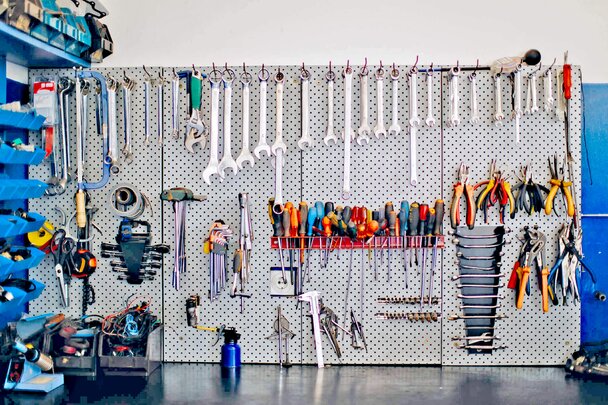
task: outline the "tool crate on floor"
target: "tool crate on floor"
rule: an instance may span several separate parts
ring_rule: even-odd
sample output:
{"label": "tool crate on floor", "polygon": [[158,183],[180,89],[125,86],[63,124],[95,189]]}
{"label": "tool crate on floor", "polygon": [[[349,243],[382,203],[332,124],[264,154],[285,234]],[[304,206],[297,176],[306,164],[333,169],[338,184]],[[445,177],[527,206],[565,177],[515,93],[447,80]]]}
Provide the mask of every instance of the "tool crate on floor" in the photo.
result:
{"label": "tool crate on floor", "polygon": [[69,355],[60,355],[63,343],[65,339],[57,334],[53,335],[51,342],[51,346],[50,351],[55,353],[53,359],[55,371],[62,373],[67,376],[72,376],[96,378],[98,369],[98,346],[100,333],[97,330],[92,337],[86,339],[92,344],[88,351],[88,355],[81,356]]}
{"label": "tool crate on floor", "polygon": [[161,365],[161,355],[162,351],[161,344],[164,326],[160,325],[148,335],[146,346],[146,356],[113,356],[107,344],[107,336],[102,334],[99,343],[99,363],[104,375],[111,376],[121,376],[142,377],[146,378]]}

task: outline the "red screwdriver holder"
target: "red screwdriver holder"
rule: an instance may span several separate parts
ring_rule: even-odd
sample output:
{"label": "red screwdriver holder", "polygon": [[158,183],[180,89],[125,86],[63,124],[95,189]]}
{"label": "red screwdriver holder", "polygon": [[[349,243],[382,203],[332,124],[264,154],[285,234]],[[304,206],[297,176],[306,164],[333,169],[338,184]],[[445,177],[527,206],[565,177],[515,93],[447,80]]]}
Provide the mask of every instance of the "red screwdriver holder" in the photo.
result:
{"label": "red screwdriver holder", "polygon": [[355,249],[403,249],[404,237],[408,249],[425,247],[428,248],[433,248],[436,237],[437,244],[437,248],[444,248],[444,235],[437,236],[377,236],[363,240],[353,240],[346,236],[337,236],[331,237],[317,236],[277,237],[270,237],[270,249],[280,249],[305,250],[325,250],[329,248],[331,250],[340,249],[344,250]]}

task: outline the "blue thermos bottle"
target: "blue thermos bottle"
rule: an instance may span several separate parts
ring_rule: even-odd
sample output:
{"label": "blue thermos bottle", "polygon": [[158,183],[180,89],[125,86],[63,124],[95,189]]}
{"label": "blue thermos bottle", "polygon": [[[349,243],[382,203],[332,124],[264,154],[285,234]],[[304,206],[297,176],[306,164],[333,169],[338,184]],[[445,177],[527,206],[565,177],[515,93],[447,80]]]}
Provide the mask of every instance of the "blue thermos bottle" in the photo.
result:
{"label": "blue thermos bottle", "polygon": [[224,331],[224,343],[221,349],[221,366],[224,368],[241,368],[241,349],[238,344],[238,340],[240,339],[241,335],[236,332],[235,328],[226,328]]}

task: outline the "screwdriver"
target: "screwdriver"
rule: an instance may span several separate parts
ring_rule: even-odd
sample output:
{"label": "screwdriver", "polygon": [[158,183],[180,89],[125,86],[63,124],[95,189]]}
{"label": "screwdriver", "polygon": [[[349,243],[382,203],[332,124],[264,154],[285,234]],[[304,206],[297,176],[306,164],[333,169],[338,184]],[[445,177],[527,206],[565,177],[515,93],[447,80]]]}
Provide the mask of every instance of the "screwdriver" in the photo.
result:
{"label": "screwdriver", "polygon": [[433,280],[435,272],[437,259],[437,252],[438,238],[442,233],[442,229],[444,213],[444,202],[442,199],[438,199],[435,203],[435,223],[433,229],[433,246],[432,259],[431,278],[429,288],[429,305],[432,299],[433,285]]}
{"label": "screwdriver", "polygon": [[[324,216],[324,206],[323,202],[319,201],[318,201],[316,202],[315,203],[315,208],[317,215],[314,226],[318,228],[318,229],[322,229],[322,225],[321,223],[322,219]],[[324,259],[323,258],[324,253],[323,244],[323,239],[320,235],[319,240],[319,248],[320,248],[319,252],[321,263],[322,264]]]}
{"label": "screwdriver", "polygon": [[[433,237],[432,237],[436,219],[436,212],[434,208],[429,208],[429,218],[428,222],[426,226],[425,235],[427,235],[425,247],[425,251],[426,251],[428,256],[428,247],[431,243],[432,245]],[[432,291],[433,280],[432,279],[433,269],[431,265],[431,273],[429,285],[429,291]],[[430,306],[431,299],[429,295],[428,305]]]}
{"label": "screwdriver", "polygon": [[[567,63],[568,53],[567,50],[564,55],[563,74],[563,92],[565,99],[566,109],[565,126],[566,155],[568,166],[568,172],[569,180],[571,180],[573,173],[572,162],[574,161],[570,147],[569,124],[569,108],[571,96],[572,80],[572,66]],[[576,210],[576,202],[575,205],[575,211],[573,217],[573,221],[576,227],[578,227],[578,222]],[[572,197],[573,201],[577,202],[574,187],[574,185],[571,186],[572,192]]]}
{"label": "screwdriver", "polygon": [[[299,211],[296,207],[292,207],[290,211],[290,223],[291,233],[290,231],[291,236],[297,238],[298,234],[299,225],[299,221],[298,214],[299,216]],[[299,266],[297,266],[295,270],[296,274],[295,273],[296,285],[296,292],[298,292],[298,285],[297,279],[298,281]],[[298,247],[297,240],[292,238],[292,247],[294,250]],[[292,276],[292,283],[293,285],[294,274],[292,268],[291,278]],[[301,255],[297,255],[298,258]]]}
{"label": "screwdriver", "polygon": [[[391,244],[390,239],[391,241],[392,237],[396,236],[396,229],[397,219],[395,211],[394,210],[389,212],[388,217],[389,239],[389,246],[387,254],[388,258],[388,282],[390,283],[391,268],[390,257]],[[392,204],[391,202],[391,206],[392,208]]]}
{"label": "screwdriver", "polygon": [[273,209],[275,200],[271,197],[268,202],[268,211],[272,226],[273,226],[273,236],[277,238],[278,245],[279,249],[279,256],[281,267],[283,281],[286,281],[284,261],[282,249],[282,241],[281,236],[283,236],[282,218],[282,214],[277,214]]}
{"label": "screwdriver", "polygon": [[[325,261],[326,261],[325,265],[327,266],[329,259],[329,255],[331,247],[332,249],[333,243],[333,232],[331,227],[330,225],[329,243],[326,247]],[[324,208],[325,217],[326,216],[330,215],[329,214],[334,212],[334,203],[332,202],[326,202]]]}
{"label": "screwdriver", "polygon": [[[307,237],[309,237],[308,242],[311,243],[308,248],[312,248],[314,244],[313,230],[315,222],[317,219],[317,212],[315,206],[311,206],[308,211],[307,220]],[[307,280],[310,281],[310,260],[311,252],[308,250],[306,260],[306,268]]]}
{"label": "screwdriver", "polygon": [[[409,247],[414,247],[415,250],[414,255],[416,268],[418,264],[418,242],[416,237],[418,232],[419,216],[419,205],[416,201],[410,205],[408,221],[408,228],[407,233],[410,238],[411,246]],[[410,269],[412,265],[412,256],[410,256]]]}
{"label": "screwdriver", "polygon": [[407,240],[406,235],[408,227],[409,207],[409,203],[404,200],[400,202],[399,221],[400,228],[399,235],[402,239],[402,245],[404,262],[405,282],[405,288],[408,289],[408,276],[407,253]]}
{"label": "screwdriver", "polygon": [[[421,282],[420,305],[420,310],[421,312],[424,302],[425,280],[425,258],[426,246],[426,237],[421,236],[421,243],[420,243],[422,252],[421,273]],[[429,206],[426,204],[421,204],[419,207],[419,226],[418,235],[425,235],[426,228],[429,217]]]}
{"label": "screwdriver", "polygon": [[[293,207],[293,203],[287,202],[284,207],[282,215],[282,223],[284,235],[287,244],[287,248],[289,252],[289,271],[291,272],[293,264],[293,253],[291,249],[290,239],[291,231],[291,210]],[[291,279],[292,285],[293,283],[293,279]]]}

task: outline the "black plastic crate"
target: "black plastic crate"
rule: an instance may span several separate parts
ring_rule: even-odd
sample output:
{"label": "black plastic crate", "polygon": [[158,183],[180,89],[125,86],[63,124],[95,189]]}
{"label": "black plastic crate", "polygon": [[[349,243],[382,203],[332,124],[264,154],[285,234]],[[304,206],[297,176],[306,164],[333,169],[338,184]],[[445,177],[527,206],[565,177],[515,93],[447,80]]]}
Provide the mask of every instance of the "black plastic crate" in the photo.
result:
{"label": "black plastic crate", "polygon": [[105,376],[118,376],[147,377],[160,367],[162,350],[161,346],[163,330],[163,326],[161,325],[149,334],[146,349],[146,356],[114,356],[104,352],[104,340],[108,336],[101,334],[99,345],[99,363]]}
{"label": "black plastic crate", "polygon": [[89,352],[91,356],[54,356],[53,359],[55,370],[62,373],[67,376],[72,376],[87,377],[93,379],[97,378],[98,364],[98,347],[100,334],[97,330],[92,339],[91,349]]}

